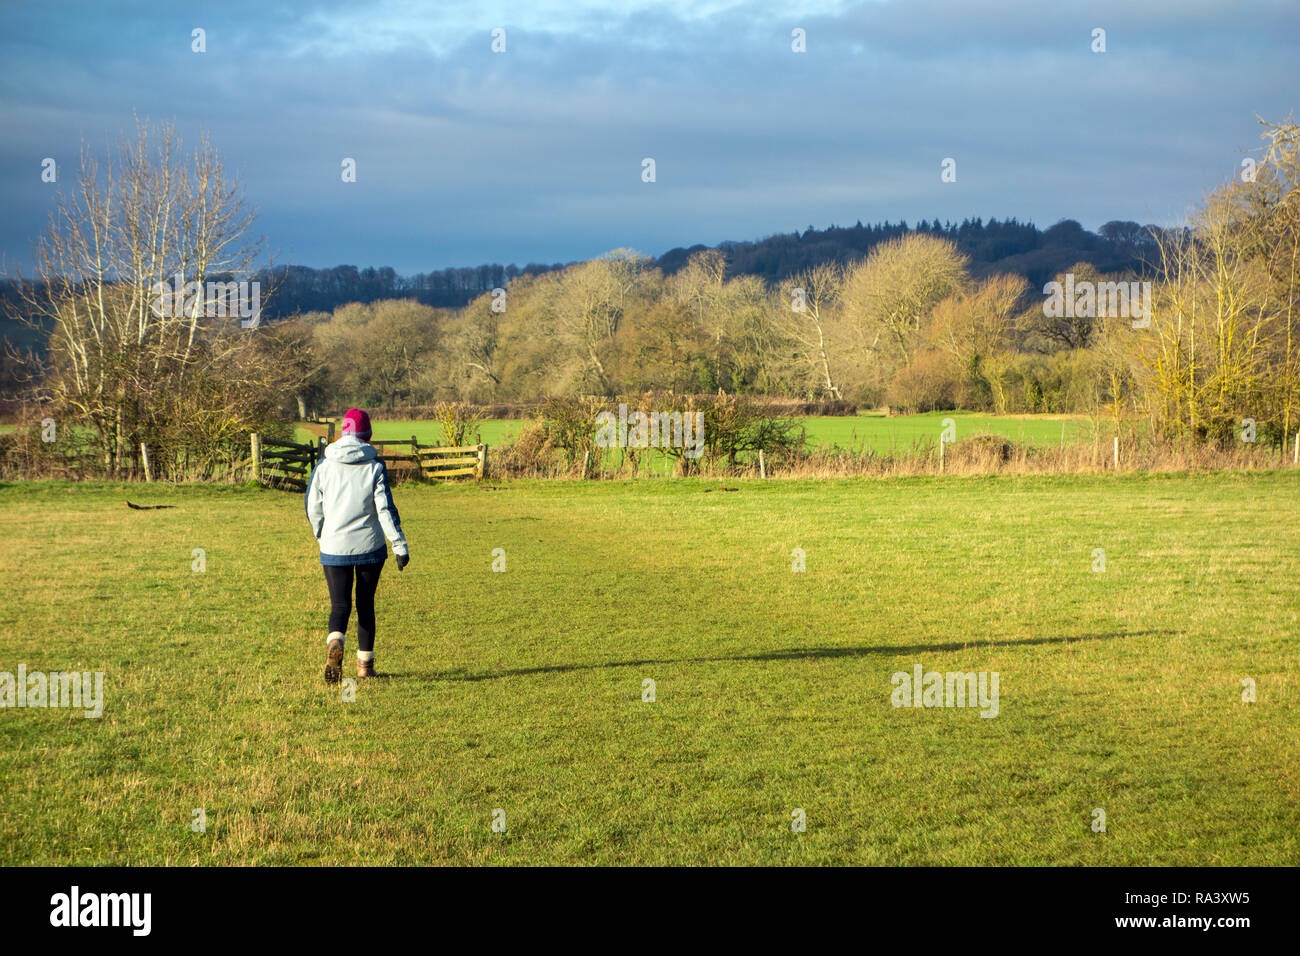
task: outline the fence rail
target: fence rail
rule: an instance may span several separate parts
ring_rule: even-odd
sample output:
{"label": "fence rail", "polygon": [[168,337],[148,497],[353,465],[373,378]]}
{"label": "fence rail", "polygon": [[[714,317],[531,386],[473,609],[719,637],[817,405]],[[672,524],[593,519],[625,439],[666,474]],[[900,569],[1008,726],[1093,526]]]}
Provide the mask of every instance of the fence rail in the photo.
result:
{"label": "fence rail", "polygon": [[473,475],[478,481],[487,478],[487,446],[483,444],[473,446],[449,447],[427,447],[417,451],[417,459],[422,478],[429,479],[443,479]]}

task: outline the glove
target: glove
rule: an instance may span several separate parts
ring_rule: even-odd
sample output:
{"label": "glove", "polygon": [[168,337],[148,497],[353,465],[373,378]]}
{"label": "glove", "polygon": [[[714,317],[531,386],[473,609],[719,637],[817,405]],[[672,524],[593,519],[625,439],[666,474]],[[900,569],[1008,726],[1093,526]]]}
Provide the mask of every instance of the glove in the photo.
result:
{"label": "glove", "polygon": [[409,554],[396,554],[395,558],[398,570],[401,571],[409,564]]}

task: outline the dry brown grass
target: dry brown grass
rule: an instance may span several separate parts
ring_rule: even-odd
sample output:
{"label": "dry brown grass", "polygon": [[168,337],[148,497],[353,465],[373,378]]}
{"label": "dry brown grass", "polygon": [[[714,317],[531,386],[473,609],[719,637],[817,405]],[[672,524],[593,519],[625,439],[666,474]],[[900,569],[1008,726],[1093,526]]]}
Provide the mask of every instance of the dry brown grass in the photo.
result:
{"label": "dry brown grass", "polygon": [[[1108,472],[1192,472],[1266,470],[1292,466],[1291,456],[1275,448],[1241,443],[1227,447],[1208,444],[1178,444],[1145,439],[1121,441],[1118,468],[1115,463],[1113,446],[1108,442],[1086,442],[1044,447],[1018,443],[996,435],[976,435],[947,447],[942,463],[936,449],[913,449],[892,454],[838,449],[813,449],[799,460],[767,468],[769,477],[833,477],[864,476],[883,477],[944,474],[965,475],[1008,474],[1086,474]],[[746,468],[746,473],[758,471],[755,466]]]}

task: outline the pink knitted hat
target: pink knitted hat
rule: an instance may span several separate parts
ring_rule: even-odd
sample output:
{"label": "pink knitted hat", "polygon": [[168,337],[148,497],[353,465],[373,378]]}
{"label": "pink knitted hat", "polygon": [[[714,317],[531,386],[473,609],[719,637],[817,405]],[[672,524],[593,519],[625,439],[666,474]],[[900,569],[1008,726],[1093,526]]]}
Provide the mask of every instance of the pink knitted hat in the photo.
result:
{"label": "pink knitted hat", "polygon": [[351,434],[363,439],[369,439],[372,433],[370,419],[365,411],[353,408],[348,410],[344,416],[341,427],[341,435],[347,435]]}

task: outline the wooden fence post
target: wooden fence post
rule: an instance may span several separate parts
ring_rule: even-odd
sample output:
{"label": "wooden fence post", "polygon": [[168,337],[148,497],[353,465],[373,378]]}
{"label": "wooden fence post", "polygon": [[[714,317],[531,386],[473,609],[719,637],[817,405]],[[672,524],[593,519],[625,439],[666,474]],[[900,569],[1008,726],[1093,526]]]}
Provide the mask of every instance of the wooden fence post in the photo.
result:
{"label": "wooden fence post", "polygon": [[487,444],[479,444],[477,447],[478,463],[477,467],[478,471],[477,476],[478,480],[484,480],[488,477]]}
{"label": "wooden fence post", "polygon": [[140,447],[146,482],[152,482],[153,479],[152,474],[151,465],[148,454],[147,443],[142,441]]}
{"label": "wooden fence post", "polygon": [[1300,465],[1300,431],[1298,429],[1295,440],[1295,448],[1293,458],[1293,463]]}
{"label": "wooden fence post", "polygon": [[584,452],[584,455],[582,467],[582,473],[581,478],[586,479],[588,472],[588,463],[590,454],[590,450]]}
{"label": "wooden fence post", "polygon": [[252,467],[254,479],[260,483],[262,480],[262,452],[261,435],[253,432],[250,436]]}
{"label": "wooden fence post", "polygon": [[1117,471],[1119,468],[1119,437],[1115,435],[1113,442],[1113,457],[1114,467]]}
{"label": "wooden fence post", "polygon": [[766,476],[765,471],[765,465],[764,452],[761,447],[759,450],[759,456],[760,478],[764,480]]}

